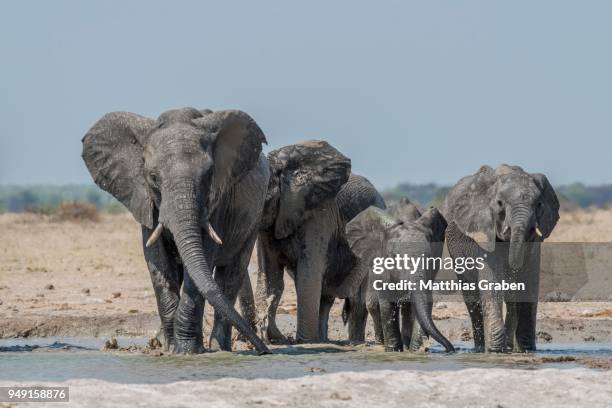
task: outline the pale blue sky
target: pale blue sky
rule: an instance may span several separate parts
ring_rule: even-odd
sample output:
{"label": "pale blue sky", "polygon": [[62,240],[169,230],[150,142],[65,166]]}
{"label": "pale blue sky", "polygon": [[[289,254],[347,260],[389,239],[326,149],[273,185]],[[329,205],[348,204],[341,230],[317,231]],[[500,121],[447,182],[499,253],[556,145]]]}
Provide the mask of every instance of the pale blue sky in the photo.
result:
{"label": "pale blue sky", "polygon": [[352,158],[354,171],[365,175],[382,188],[401,181],[451,183],[485,163],[495,165],[505,161],[548,174],[554,185],[580,181],[592,184],[612,182],[610,155],[612,148],[612,2],[604,1],[366,1],[246,1],[242,2],[134,1],[3,1],[0,19],[0,184],[25,183],[87,183],[91,181],[80,157],[82,136],[96,120],[109,111],[126,110],[154,117],[166,109],[183,106],[218,109],[239,108],[252,115],[269,138],[268,150],[306,139],[325,139]]}

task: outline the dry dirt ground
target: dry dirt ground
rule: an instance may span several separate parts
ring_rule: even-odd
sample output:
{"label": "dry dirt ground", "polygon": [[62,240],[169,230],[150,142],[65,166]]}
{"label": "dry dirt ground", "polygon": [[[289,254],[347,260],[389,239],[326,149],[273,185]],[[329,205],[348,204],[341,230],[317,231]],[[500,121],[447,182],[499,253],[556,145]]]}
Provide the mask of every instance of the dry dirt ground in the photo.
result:
{"label": "dry dirt ground", "polygon": [[[372,371],[364,373],[337,373],[282,380],[270,380],[266,379],[244,380],[229,378],[214,381],[182,382],[163,385],[115,384],[102,381],[74,380],[57,385],[70,387],[70,406],[101,406],[124,407],[144,406],[149,407],[180,407],[195,406],[228,407],[405,407],[409,406],[420,407],[575,407],[582,406],[608,408],[612,397],[612,371],[600,372],[585,369],[563,370],[547,369],[534,371],[498,369],[488,369],[485,376],[482,369],[468,369],[457,371],[422,372],[418,371]],[[31,407],[38,407],[41,403],[32,403]],[[504,384],[504,391],[500,390],[500,384]],[[0,382],[0,386],[9,385]]]}
{"label": "dry dirt ground", "polygon": [[[140,228],[129,214],[113,215],[103,214],[98,222],[57,222],[47,216],[32,214],[0,214],[0,338],[60,336],[153,336],[159,324],[154,295],[142,254]],[[236,379],[190,384],[191,392],[180,401],[170,386],[154,387],[110,384],[98,381],[75,380],[83,404],[94,403],[97,395],[111,389],[118,402],[122,395],[135,392],[153,405],[177,405],[200,401],[196,395],[207,395],[213,387],[217,389],[215,406],[223,406],[224,394],[241,395],[240,405],[283,405],[304,406],[324,401],[327,406],[388,402],[388,406],[400,406],[407,397],[406,389],[434,391],[434,398],[427,400],[412,394],[410,400],[435,406],[453,405],[494,406],[484,400],[486,383],[497,384],[509,381],[518,384],[538,384],[527,392],[517,392],[512,398],[498,401],[504,406],[544,404],[539,391],[551,386],[546,370],[508,372],[502,369],[487,369],[485,377],[475,382],[468,371],[430,373],[406,372],[392,381],[390,372],[371,372],[352,375],[350,388],[346,384],[346,375],[341,373],[283,381],[282,392],[270,393],[261,389],[279,389],[278,379],[249,381]],[[606,343],[608,348],[612,341],[612,302],[589,302],[541,303],[538,312],[539,343]],[[611,400],[610,357],[594,364],[604,372],[582,370],[554,370],[557,393],[548,393],[549,403],[575,407],[577,401],[594,406]],[[564,213],[549,242],[612,242],[612,211],[590,210]],[[452,340],[471,340],[468,317],[463,303],[439,302],[434,307],[434,317],[439,328]],[[286,290],[279,311],[282,328],[288,336],[294,333],[295,295],[290,278],[286,277]],[[347,335],[340,318],[341,304],[338,300],[332,311],[330,339],[344,340]],[[608,273],[598,278],[610,287]],[[252,279],[256,264],[252,261],[250,269]],[[463,390],[459,387],[463,382],[472,384]],[[291,395],[285,393],[289,388],[296,392]],[[374,338],[369,327],[369,339]],[[238,342],[237,348],[246,347]]]}
{"label": "dry dirt ground", "polygon": [[[130,215],[102,215],[99,222],[56,222],[48,216],[32,214],[0,214],[0,338],[16,337],[67,336],[153,335],[158,326],[155,298],[142,254],[140,228]],[[609,341],[612,327],[612,302],[567,303],[541,303],[538,316],[539,330],[549,333],[555,341]],[[593,210],[564,213],[549,241],[570,242],[612,242],[612,211]],[[434,316],[441,328],[453,339],[465,338],[468,326],[465,305],[457,302],[438,302],[434,308]],[[286,288],[278,314],[294,315],[296,310],[295,294],[290,278],[286,277]],[[341,340],[346,337],[344,328],[340,322],[341,302],[337,301],[332,313],[331,339]],[[291,335],[292,321],[285,318],[287,333]],[[253,285],[256,266],[253,259],[250,269]]]}

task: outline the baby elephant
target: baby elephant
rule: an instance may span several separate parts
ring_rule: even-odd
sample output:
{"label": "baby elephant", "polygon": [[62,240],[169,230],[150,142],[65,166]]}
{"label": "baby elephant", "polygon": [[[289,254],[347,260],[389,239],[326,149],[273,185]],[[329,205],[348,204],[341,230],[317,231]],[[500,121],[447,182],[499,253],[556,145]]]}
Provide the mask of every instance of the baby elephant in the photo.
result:
{"label": "baby elephant", "polygon": [[[435,207],[428,210],[414,222],[403,222],[398,220],[379,208],[369,207],[347,224],[346,231],[348,240],[352,250],[359,258],[359,268],[368,268],[368,299],[376,301],[378,308],[372,307],[372,302],[367,306],[374,322],[382,325],[382,331],[385,351],[403,351],[406,340],[402,340],[400,329],[400,307],[403,313],[402,320],[403,324],[409,324],[414,316],[425,333],[433,338],[443,346],[447,352],[454,352],[454,347],[437,329],[432,319],[432,291],[420,287],[420,282],[431,280],[436,271],[432,269],[427,269],[427,263],[422,261],[416,267],[410,262],[406,265],[403,260],[407,257],[414,260],[441,256],[446,221]],[[379,258],[392,258],[395,262],[397,254],[403,258],[399,265],[394,262],[392,266],[381,264]],[[386,284],[409,284],[414,286],[400,290],[393,289]]]}

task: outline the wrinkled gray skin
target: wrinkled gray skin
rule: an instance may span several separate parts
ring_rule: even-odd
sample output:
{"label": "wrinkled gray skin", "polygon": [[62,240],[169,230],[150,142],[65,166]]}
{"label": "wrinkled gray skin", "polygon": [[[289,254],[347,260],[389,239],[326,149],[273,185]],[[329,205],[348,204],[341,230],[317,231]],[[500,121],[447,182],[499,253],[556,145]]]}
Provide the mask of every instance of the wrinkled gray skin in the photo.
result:
{"label": "wrinkled gray skin", "polygon": [[[266,138],[253,119],[243,112],[232,110],[214,112],[183,108],[165,112],[156,120],[125,112],[109,113],[96,122],[83,139],[83,158],[96,183],[123,203],[142,226],[143,244],[149,240],[157,226],[163,225],[161,237],[143,249],[156,295],[166,347],[177,353],[199,353],[204,351],[202,332],[204,303],[205,299],[214,307],[215,319],[209,346],[231,351],[231,329],[234,325],[255,347],[259,353],[269,353],[268,348],[232,306],[243,281],[256,236],[269,178],[269,165],[261,150]],[[223,241],[221,246],[213,238],[215,232],[209,232],[209,224]]]}
{"label": "wrinkled gray skin", "polygon": [[[364,280],[357,295],[345,301],[342,315],[344,321],[349,327],[349,338],[353,344],[363,343],[365,339],[366,323],[368,312],[372,319],[376,341],[383,345],[384,341],[378,297],[375,291],[369,289],[368,278],[366,270]],[[401,328],[402,342],[411,351],[417,351],[421,346],[425,335],[414,315],[411,311],[411,305],[408,301],[400,304],[401,314]],[[388,208],[387,213],[400,221],[406,223],[414,222],[421,217],[421,210],[406,197],[402,197],[399,201]]]}
{"label": "wrinkled gray skin", "polygon": [[[262,335],[270,342],[286,342],[275,321],[276,311],[284,288],[283,273],[285,269],[295,282],[297,297],[297,326],[296,341],[303,343],[327,341],[327,324],[329,311],[336,297],[345,298],[355,294],[361,282],[361,278],[352,276],[356,259],[349,248],[344,235],[345,222],[338,205],[337,196],[343,185],[350,179],[350,160],[324,141],[309,141],[275,150],[268,155],[271,167],[271,177],[257,246],[259,266],[257,289],[257,307],[260,316],[264,316],[261,323]],[[355,188],[365,178],[353,178]]]}
{"label": "wrinkled gray skin", "polygon": [[[446,196],[443,212],[449,223],[454,222],[461,234],[447,234],[447,243],[451,256],[478,256],[477,247],[463,239],[464,234],[479,232],[485,234],[488,242],[495,243],[494,256],[484,269],[463,274],[459,277],[465,282],[476,282],[483,279],[498,282],[502,280],[525,282],[528,288],[532,288],[534,300],[529,302],[518,302],[496,291],[464,292],[464,297],[472,322],[475,346],[476,351],[502,352],[508,349],[516,351],[535,351],[536,333],[537,293],[540,269],[540,242],[551,234],[559,218],[559,202],[553,188],[543,174],[529,174],[518,166],[500,165],[496,170],[484,165],[476,174],[462,178]],[[507,311],[505,322],[502,313],[502,299],[506,302]]]}
{"label": "wrinkled gray skin", "polygon": [[[380,274],[374,274],[371,270],[374,257],[393,257],[397,254],[413,257],[440,257],[442,250],[442,243],[446,222],[437,209],[431,208],[415,221],[404,223],[383,210],[371,207],[361,213],[346,225],[347,237],[352,250],[359,258],[359,266],[368,270],[368,289],[369,311],[381,327],[376,330],[381,330],[385,351],[402,351],[410,345],[410,338],[406,339],[400,328],[400,308],[405,316],[402,323],[408,325],[407,331],[412,331],[414,324],[412,320],[416,320],[425,333],[443,345],[448,352],[454,351],[452,344],[439,332],[432,319],[432,292],[420,289],[419,282],[432,279],[436,271],[428,269],[424,265],[412,273],[402,270],[388,270]],[[417,290],[395,291],[377,291],[372,288],[375,280],[393,283],[407,280],[415,283]],[[375,309],[371,307],[373,303],[379,303]]]}
{"label": "wrinkled gray skin", "polygon": [[[343,221],[346,224],[354,218],[362,211],[372,206],[382,209],[386,209],[386,205],[383,198],[373,185],[364,177],[359,175],[351,174],[350,178],[342,187],[337,197],[337,201]],[[345,324],[348,324],[348,338],[351,344],[359,344],[365,342],[365,336],[367,319],[368,313],[365,302],[367,285],[367,271],[362,270],[358,270],[350,274],[354,279],[361,281],[356,292],[352,289],[344,292],[356,293],[346,298],[343,309],[343,319]],[[327,321],[333,298],[327,309],[327,313],[324,317]],[[353,282],[349,285],[353,288],[357,287],[357,282]]]}

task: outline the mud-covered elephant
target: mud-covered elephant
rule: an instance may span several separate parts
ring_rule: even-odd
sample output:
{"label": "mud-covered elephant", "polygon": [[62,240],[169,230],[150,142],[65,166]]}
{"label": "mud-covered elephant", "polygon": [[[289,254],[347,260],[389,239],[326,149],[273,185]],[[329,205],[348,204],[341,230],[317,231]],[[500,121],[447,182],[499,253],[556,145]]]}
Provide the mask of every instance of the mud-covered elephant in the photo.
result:
{"label": "mud-covered elephant", "polygon": [[[361,283],[360,279],[352,276],[356,259],[350,250],[344,234],[345,220],[340,211],[337,196],[348,180],[351,189],[361,189],[362,183],[370,185],[365,178],[357,176],[350,178],[351,168],[350,160],[325,141],[307,141],[270,152],[268,156],[271,168],[271,177],[257,246],[259,266],[256,298],[259,314],[263,316],[263,335],[271,342],[284,342],[285,338],[276,325],[276,311],[284,288],[283,273],[285,269],[294,280],[297,296],[297,328],[296,341],[301,342],[315,342],[327,340],[327,321],[330,309],[336,297],[345,298],[355,293]],[[366,187],[364,195],[370,191]]]}
{"label": "mud-covered elephant", "polygon": [[126,112],[107,113],[83,137],[83,158],[96,184],[113,195],[125,205],[142,226],[144,254],[155,292],[166,346],[176,353],[203,353],[203,313],[205,299],[214,307],[215,318],[209,347],[231,350],[231,329],[234,325],[255,347],[260,354],[269,352],[268,348],[232,306],[242,283],[256,238],[269,178],[269,163],[261,151],[266,139],[260,128],[248,114],[237,110],[213,111],[182,108],[165,112],[156,120]]}
{"label": "mud-covered elephant", "polygon": [[[415,319],[426,334],[432,337],[448,351],[454,351],[452,344],[439,332],[432,319],[432,306],[433,302],[431,290],[420,287],[420,281],[426,282],[434,278],[433,264],[422,262],[411,271],[395,267],[378,271],[373,270],[375,259],[394,258],[398,255],[415,258],[436,258],[441,256],[446,222],[437,209],[430,208],[414,222],[404,222],[392,216],[388,212],[372,206],[361,213],[347,224],[346,229],[347,238],[352,250],[359,258],[359,268],[367,269],[368,281],[367,287],[368,309],[378,330],[382,331],[382,336],[386,351],[401,351],[410,345],[410,338],[406,339],[406,334],[402,335],[401,325],[407,325],[406,332],[411,334]],[[408,281],[413,282],[415,288],[403,290],[392,290],[384,288],[383,283],[397,284]]]}
{"label": "mud-covered elephant", "polygon": [[[366,270],[361,273],[364,277],[363,282],[356,296],[347,299],[344,304],[342,315],[344,322],[349,326],[349,340],[353,343],[361,343],[365,341],[367,315],[371,315],[375,337],[378,343],[384,344],[378,297],[375,291],[369,290],[369,278]],[[411,351],[416,351],[421,347],[425,334],[411,311],[411,302],[404,302],[400,304],[401,314],[401,332],[403,344]],[[389,215],[404,223],[411,223],[420,218],[422,214],[421,209],[404,196],[399,201],[386,208]],[[434,240],[443,239],[437,236]]]}
{"label": "mud-covered elephant", "polygon": [[[501,165],[494,170],[488,166],[481,167],[477,173],[463,178],[450,190],[445,200],[443,212],[449,224],[453,222],[458,226],[449,230],[446,239],[450,255],[454,257],[461,256],[477,257],[484,254],[478,245],[472,245],[475,241],[463,239],[470,233],[480,233],[486,236],[488,260],[485,268],[462,273],[459,277],[464,281],[478,285],[482,281],[498,283],[504,281],[525,283],[526,290],[522,294],[515,291],[479,290],[462,292],[472,321],[475,350],[497,352],[509,349],[517,351],[534,351],[536,346],[536,320],[540,265],[540,243],[551,234],[559,218],[559,201],[546,176],[538,173],[530,174],[517,166]],[[502,314],[503,300],[507,310],[505,321]]]}

